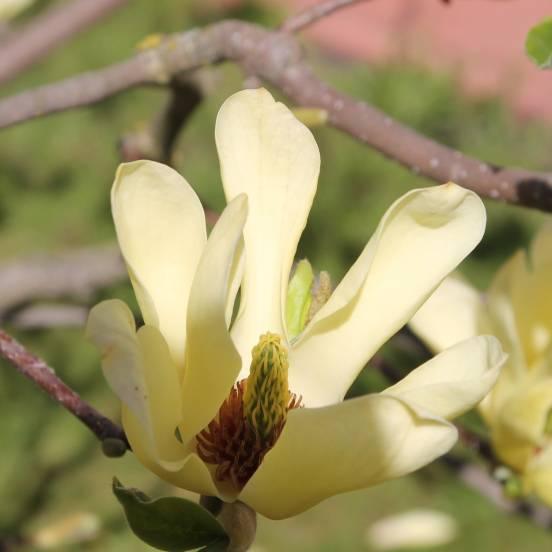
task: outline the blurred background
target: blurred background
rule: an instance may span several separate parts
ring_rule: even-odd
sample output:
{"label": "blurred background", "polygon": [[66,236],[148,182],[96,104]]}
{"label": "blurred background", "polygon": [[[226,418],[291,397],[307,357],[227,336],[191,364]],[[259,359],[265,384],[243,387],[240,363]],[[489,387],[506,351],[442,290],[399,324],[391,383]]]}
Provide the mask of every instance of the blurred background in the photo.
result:
{"label": "blurred background", "polygon": [[[317,74],[348,94],[369,101],[392,116],[442,143],[494,163],[551,171],[552,76],[532,67],[523,55],[524,34],[550,10],[549,0],[456,0],[446,4],[438,1],[383,0],[352,7],[315,25],[300,37]],[[40,292],[15,300],[12,292],[14,268],[31,260],[36,281],[53,277],[39,268],[58,255],[65,259],[84,249],[92,255],[115,242],[109,206],[109,191],[125,137],[144,130],[166,100],[166,90],[140,87],[92,107],[32,121],[0,131],[0,323],[32,351],[46,359],[59,375],[102,412],[118,420],[118,405],[101,375],[98,352],[83,338],[82,323],[88,308],[103,298],[122,297],[137,311],[129,284],[116,261],[106,262],[104,283],[62,297],[40,296]],[[0,360],[0,550],[10,550],[8,540],[20,534],[28,535],[82,512],[93,526],[91,542],[72,545],[55,544],[52,550],[150,550],[132,535],[110,489],[112,475],[153,495],[174,492],[140,466],[131,453],[116,461],[105,457],[89,431],[5,363]],[[465,551],[550,550],[552,536],[522,517],[507,514],[460,480],[447,462],[437,462],[414,475],[370,489],[335,497],[299,516],[279,523],[260,518],[256,551],[344,551],[371,550],[365,534],[373,522],[387,515],[420,507],[436,509],[452,516],[460,527],[455,541],[434,550]],[[409,189],[432,184],[329,127],[313,129],[323,157],[319,191],[297,255],[309,258],[317,270],[328,270],[337,282],[359,254],[389,203]],[[176,32],[231,17],[275,27],[288,15],[310,3],[305,1],[203,0],[133,0],[81,33],[39,63],[1,87],[2,96],[132,56],[140,42],[149,34]],[[243,74],[234,65],[227,64],[203,70],[201,78],[208,92],[187,123],[174,149],[174,164],[211,209],[224,207],[213,134],[215,115],[223,100],[243,85]],[[516,249],[525,246],[546,216],[533,211],[488,202],[489,225],[483,242],[461,268],[473,283],[484,289],[497,266]],[[418,365],[420,352],[387,345],[381,354],[402,371]],[[355,384],[352,394],[374,391],[385,385],[385,377],[373,367],[367,367]],[[54,1],[38,0],[8,24],[15,28],[54,5]],[[83,270],[102,269],[102,265],[83,257]],[[57,313],[61,318],[48,319],[44,313]]]}

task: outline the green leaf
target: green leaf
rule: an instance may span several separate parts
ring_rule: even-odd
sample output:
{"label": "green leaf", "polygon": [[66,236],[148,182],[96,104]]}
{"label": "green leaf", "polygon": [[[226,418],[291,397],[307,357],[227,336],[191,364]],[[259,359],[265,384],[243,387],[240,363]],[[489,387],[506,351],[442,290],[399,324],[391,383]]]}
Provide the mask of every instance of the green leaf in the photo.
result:
{"label": "green leaf", "polygon": [[532,28],[528,33],[525,44],[526,54],[542,69],[552,69],[552,18],[547,18]]}
{"label": "green leaf", "polygon": [[113,491],[124,510],[130,527],[137,537],[151,546],[161,550],[176,552],[194,549],[201,547],[204,552],[216,552],[225,550],[229,541],[227,534],[215,517],[197,503],[178,497],[164,497],[153,500],[137,489],[127,488],[122,485],[118,479],[113,478]]}
{"label": "green leaf", "polygon": [[304,329],[312,299],[311,296],[311,289],[314,278],[312,268],[308,260],[304,259],[297,264],[294,274],[289,283],[286,302],[286,326],[291,338],[296,336]]}

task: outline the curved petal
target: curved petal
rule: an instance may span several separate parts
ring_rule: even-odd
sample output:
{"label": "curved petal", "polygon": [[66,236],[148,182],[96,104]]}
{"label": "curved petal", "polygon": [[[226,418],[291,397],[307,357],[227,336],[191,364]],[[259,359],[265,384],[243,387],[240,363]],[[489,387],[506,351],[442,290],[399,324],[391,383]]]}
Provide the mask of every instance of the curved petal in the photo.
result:
{"label": "curved petal", "polygon": [[552,410],[552,378],[517,390],[519,391],[505,402],[500,411],[499,421],[507,431],[519,438],[535,446],[541,447],[549,437],[545,432],[546,425],[549,414]]}
{"label": "curved petal", "polygon": [[227,297],[230,291],[235,260],[242,245],[242,232],[247,216],[247,197],[242,194],[234,199],[224,210],[210,235],[197,269],[191,288],[187,322],[187,334],[188,338],[185,370],[182,385],[182,422],[180,429],[183,441],[186,442],[191,439],[212,420],[233,386],[241,367],[241,359],[234,345],[226,324],[226,309]]}
{"label": "curved petal", "polygon": [[480,405],[480,411],[489,425],[497,415],[506,400],[519,389],[519,385],[526,378],[527,368],[524,351],[521,342],[519,328],[513,298],[513,289],[516,285],[516,280],[520,279],[525,282],[526,272],[526,261],[524,252],[519,251],[502,266],[495,276],[487,293],[485,307],[482,311],[481,322],[482,331],[496,336],[501,342],[506,352],[509,356],[505,364],[500,377],[492,392]]}
{"label": "curved petal", "polygon": [[175,436],[175,430],[180,422],[181,410],[181,403],[177,369],[169,353],[167,345],[159,331],[153,327],[144,326],[136,333],[133,315],[127,305],[118,300],[109,300],[96,305],[90,312],[86,331],[88,338],[96,344],[102,353],[102,368],[109,385],[136,419],[141,429],[139,437],[158,459],[169,461],[178,460],[182,458],[182,448]]}
{"label": "curved petal", "polygon": [[146,325],[157,326],[167,341],[172,354],[179,367],[183,366],[186,337],[185,324],[189,290],[206,238],[204,213],[199,199],[183,177],[169,167],[152,161],[137,161],[119,166],[111,193],[112,211],[118,239]]}
{"label": "curved petal", "polygon": [[166,461],[180,461],[183,453],[181,444],[177,439],[175,433],[181,419],[181,394],[178,371],[173,361],[167,344],[159,330],[152,326],[142,326],[137,333],[137,337],[141,352],[147,394],[144,398],[147,402],[151,419],[156,450],[160,459]]}
{"label": "curved petal", "polygon": [[527,258],[523,251],[518,254],[519,259],[517,265],[511,269],[516,272],[511,276],[510,287],[511,298],[516,318],[519,335],[524,352],[527,365],[529,369],[552,344],[552,291],[551,287],[552,277],[552,252],[548,250],[552,241],[552,237],[549,233],[549,229],[545,227],[534,239],[531,249],[531,257]]}
{"label": "curved petal", "polygon": [[123,407],[122,414],[123,423],[127,437],[135,455],[143,465],[162,479],[180,488],[208,496],[220,496],[208,469],[195,452],[195,441],[187,446],[182,446],[182,462],[172,463],[167,467],[167,463],[161,462],[156,457],[150,446],[142,438],[143,428],[132,412],[127,407]]}
{"label": "curved petal", "polygon": [[479,292],[465,281],[458,273],[446,278],[413,317],[409,324],[412,329],[433,352],[440,352],[461,341],[477,335],[479,331],[479,319],[482,306],[482,298]]}
{"label": "curved petal", "polygon": [[307,406],[317,406],[340,401],[364,365],[383,343],[411,318],[448,273],[452,271],[480,241],[484,230],[486,217],[483,204],[475,194],[450,182],[442,186],[411,191],[395,202],[387,212],[359,258],[299,338],[290,353],[290,388],[294,393],[302,395]]}
{"label": "curved petal", "polygon": [[245,252],[244,278],[241,291],[240,309],[232,332],[245,364],[249,365],[251,348],[257,343],[259,336],[267,330],[285,336],[284,309],[288,278],[298,241],[305,224],[316,189],[320,160],[318,148],[310,131],[296,119],[288,108],[273,99],[269,92],[264,89],[240,91],[225,101],[218,114],[215,134],[225,192],[228,202],[242,192],[248,195],[250,213],[244,230]]}
{"label": "curved petal", "polygon": [[493,449],[502,462],[514,469],[520,472],[525,471],[527,465],[534,453],[535,448],[533,444],[529,442],[524,438],[514,433],[502,423],[498,422],[490,425],[491,431],[491,438]]}
{"label": "curved petal", "polygon": [[260,467],[238,497],[261,514],[273,519],[280,519],[297,514],[336,494],[365,487],[412,472],[448,451],[457,439],[456,429],[444,420],[418,412],[398,398],[382,395],[368,395],[339,404],[317,409],[298,409],[290,412],[284,429],[274,448],[269,451]]}
{"label": "curved petal", "polygon": [[444,351],[414,370],[396,384],[385,390],[384,394],[396,396],[446,419],[455,418],[478,404],[492,388],[508,355],[503,352],[500,342],[494,336],[478,336],[462,342]]}

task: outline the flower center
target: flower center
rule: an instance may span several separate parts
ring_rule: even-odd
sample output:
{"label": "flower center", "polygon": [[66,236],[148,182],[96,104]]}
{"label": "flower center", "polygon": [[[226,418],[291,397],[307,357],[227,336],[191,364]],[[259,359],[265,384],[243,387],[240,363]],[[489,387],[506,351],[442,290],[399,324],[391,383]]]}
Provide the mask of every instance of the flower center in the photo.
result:
{"label": "flower center", "polygon": [[289,409],[301,407],[301,400],[288,390],[288,362],[287,351],[276,334],[266,333],[260,337],[259,343],[253,348],[250,372],[249,377],[236,383],[214,419],[196,437],[198,454],[204,462],[217,465],[215,476],[220,481],[230,480],[237,489],[241,489],[247,482],[258,468],[267,452],[274,446],[284,427]]}

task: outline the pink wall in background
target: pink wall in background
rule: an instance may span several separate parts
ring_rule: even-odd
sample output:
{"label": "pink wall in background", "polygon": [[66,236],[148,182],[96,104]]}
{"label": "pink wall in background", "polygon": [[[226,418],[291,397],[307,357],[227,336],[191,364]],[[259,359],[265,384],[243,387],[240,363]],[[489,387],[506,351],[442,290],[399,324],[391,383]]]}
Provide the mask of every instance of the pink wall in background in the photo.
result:
{"label": "pink wall in background", "polygon": [[[552,121],[552,70],[542,72],[528,60],[524,53],[524,41],[529,28],[546,16],[552,16],[552,0],[452,0],[449,5],[436,0],[371,0],[342,10],[315,24],[306,32],[307,36],[326,48],[345,56],[375,62],[393,59],[404,59],[433,68],[452,72],[466,91],[476,96],[500,95],[506,98],[520,115]],[[286,0],[290,10],[297,11],[320,0]]]}

